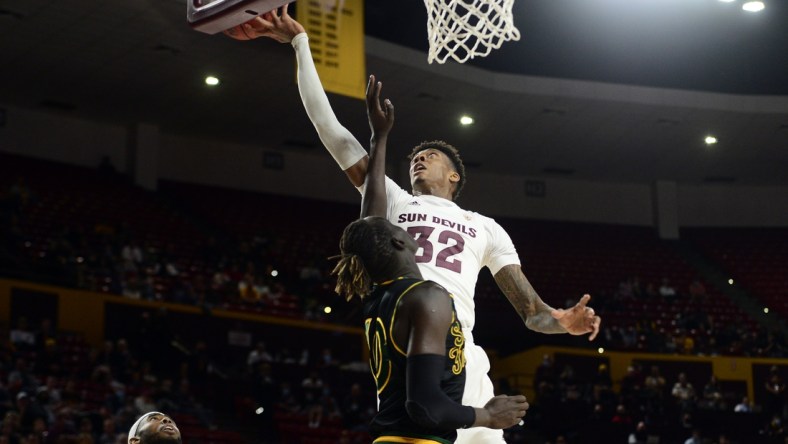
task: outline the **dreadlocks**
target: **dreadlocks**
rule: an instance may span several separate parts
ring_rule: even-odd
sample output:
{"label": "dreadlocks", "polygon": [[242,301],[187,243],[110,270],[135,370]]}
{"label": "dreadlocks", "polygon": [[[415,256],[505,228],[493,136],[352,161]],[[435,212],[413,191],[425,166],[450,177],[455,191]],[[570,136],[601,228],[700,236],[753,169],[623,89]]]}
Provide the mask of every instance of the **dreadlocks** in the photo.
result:
{"label": "dreadlocks", "polygon": [[358,219],[346,227],[340,241],[341,254],[339,260],[332,273],[337,276],[336,293],[344,296],[348,301],[356,294],[362,299],[370,293],[373,281],[373,276],[379,275],[388,264],[394,254],[391,242],[392,235],[389,229],[384,225],[385,220],[381,218]]}
{"label": "dreadlocks", "polygon": [[440,151],[447,156],[452,163],[456,172],[457,172],[460,177],[452,196],[452,200],[456,200],[459,196],[466,182],[466,171],[458,150],[453,146],[441,140],[437,140],[433,141],[426,141],[414,147],[407,159],[412,160],[415,155],[420,152],[429,149],[434,149]]}

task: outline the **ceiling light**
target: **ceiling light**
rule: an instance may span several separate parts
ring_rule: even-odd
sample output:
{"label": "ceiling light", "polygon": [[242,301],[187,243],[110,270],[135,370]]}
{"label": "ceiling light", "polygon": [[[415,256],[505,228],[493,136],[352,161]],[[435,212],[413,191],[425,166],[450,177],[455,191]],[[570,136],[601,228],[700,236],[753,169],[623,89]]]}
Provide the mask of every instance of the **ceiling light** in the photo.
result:
{"label": "ceiling light", "polygon": [[717,143],[718,141],[716,137],[710,135],[705,137],[704,142],[708,145],[713,145]]}
{"label": "ceiling light", "polygon": [[718,0],[721,2],[728,3],[730,3],[736,0]]}
{"label": "ceiling light", "polygon": [[460,123],[465,126],[466,126],[470,125],[474,123],[474,119],[471,117],[466,115],[462,115],[460,119]]}
{"label": "ceiling light", "polygon": [[742,5],[742,9],[749,12],[758,12],[764,9],[765,8],[765,4],[763,2],[759,1],[750,1],[748,2],[747,2]]}
{"label": "ceiling light", "polygon": [[205,81],[206,85],[213,86],[215,86],[219,84],[220,82],[218,78],[214,76],[207,76],[205,79]]}

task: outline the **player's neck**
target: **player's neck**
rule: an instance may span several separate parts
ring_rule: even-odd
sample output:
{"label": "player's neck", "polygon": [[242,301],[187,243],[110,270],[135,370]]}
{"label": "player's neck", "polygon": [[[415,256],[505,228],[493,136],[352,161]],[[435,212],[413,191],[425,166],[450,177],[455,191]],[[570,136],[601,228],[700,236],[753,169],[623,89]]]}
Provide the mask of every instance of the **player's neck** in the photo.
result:
{"label": "player's neck", "polygon": [[418,186],[413,186],[413,195],[416,196],[429,195],[446,199],[452,201],[452,193],[450,187],[448,188],[438,185],[431,185],[421,184]]}
{"label": "player's neck", "polygon": [[423,279],[420,271],[414,260],[412,258],[409,260],[401,260],[394,263],[390,269],[384,274],[389,278],[385,280],[388,280],[403,278]]}

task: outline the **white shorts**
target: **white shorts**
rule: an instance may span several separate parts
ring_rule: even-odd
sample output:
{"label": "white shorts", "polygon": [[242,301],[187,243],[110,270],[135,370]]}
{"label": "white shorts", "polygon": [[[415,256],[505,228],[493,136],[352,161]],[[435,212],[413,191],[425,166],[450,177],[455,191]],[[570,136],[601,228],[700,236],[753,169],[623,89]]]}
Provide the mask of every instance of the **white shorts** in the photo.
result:
{"label": "white shorts", "polygon": [[[489,377],[490,363],[485,351],[474,343],[471,330],[463,328],[463,334],[465,338],[466,380],[462,404],[480,408],[484,407],[487,402],[494,397],[493,383]],[[503,430],[495,430],[483,427],[475,427],[467,429],[460,429],[455,444],[500,444],[505,443],[503,436]]]}

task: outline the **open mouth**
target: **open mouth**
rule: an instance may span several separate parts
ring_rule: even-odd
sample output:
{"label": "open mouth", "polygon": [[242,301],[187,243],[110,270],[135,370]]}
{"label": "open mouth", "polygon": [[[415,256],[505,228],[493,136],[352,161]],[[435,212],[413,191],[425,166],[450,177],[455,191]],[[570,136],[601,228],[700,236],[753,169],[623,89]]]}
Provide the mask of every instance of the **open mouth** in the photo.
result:
{"label": "open mouth", "polygon": [[413,168],[413,173],[414,175],[426,170],[426,166],[425,166],[422,164],[416,164]]}
{"label": "open mouth", "polygon": [[165,426],[164,426],[160,429],[161,431],[172,432],[174,433],[176,430],[173,426],[167,425]]}

